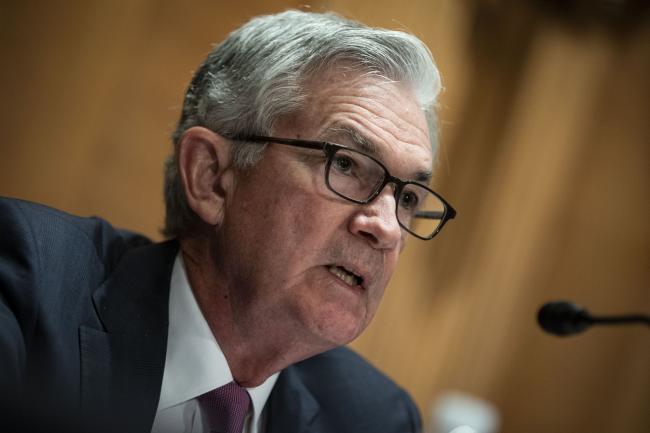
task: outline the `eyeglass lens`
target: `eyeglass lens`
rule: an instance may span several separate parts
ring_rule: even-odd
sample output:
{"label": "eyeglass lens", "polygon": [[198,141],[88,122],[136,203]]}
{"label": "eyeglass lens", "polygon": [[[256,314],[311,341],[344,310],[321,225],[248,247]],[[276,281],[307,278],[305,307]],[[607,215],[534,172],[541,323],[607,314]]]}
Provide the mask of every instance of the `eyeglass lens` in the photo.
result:
{"label": "eyeglass lens", "polygon": [[[365,155],[349,149],[338,149],[332,156],[326,175],[329,186],[338,194],[358,202],[364,202],[374,195],[383,183],[386,175],[385,169],[373,159]],[[397,219],[403,227],[420,237],[427,238],[438,230],[445,212],[445,205],[438,197],[427,189],[416,183],[404,184],[397,202]]]}

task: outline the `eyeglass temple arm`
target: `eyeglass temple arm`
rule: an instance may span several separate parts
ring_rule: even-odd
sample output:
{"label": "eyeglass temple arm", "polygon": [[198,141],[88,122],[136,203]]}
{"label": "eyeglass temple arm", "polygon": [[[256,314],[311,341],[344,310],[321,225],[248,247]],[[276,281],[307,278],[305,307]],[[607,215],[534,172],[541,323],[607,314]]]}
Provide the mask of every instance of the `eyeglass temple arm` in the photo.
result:
{"label": "eyeglass temple arm", "polygon": [[444,211],[419,211],[415,213],[415,217],[417,218],[432,219],[442,219],[445,213]]}
{"label": "eyeglass temple arm", "polygon": [[447,214],[447,218],[450,219],[454,218],[455,214],[455,212],[438,211],[417,211],[415,214],[415,218],[434,219],[442,219],[446,216],[444,215]]}
{"label": "eyeglass temple arm", "polygon": [[317,149],[322,149],[326,142],[304,140],[298,139],[281,138],[262,136],[253,135],[251,136],[237,136],[229,137],[233,140],[240,141],[246,141],[260,143],[278,143],[297,147]]}

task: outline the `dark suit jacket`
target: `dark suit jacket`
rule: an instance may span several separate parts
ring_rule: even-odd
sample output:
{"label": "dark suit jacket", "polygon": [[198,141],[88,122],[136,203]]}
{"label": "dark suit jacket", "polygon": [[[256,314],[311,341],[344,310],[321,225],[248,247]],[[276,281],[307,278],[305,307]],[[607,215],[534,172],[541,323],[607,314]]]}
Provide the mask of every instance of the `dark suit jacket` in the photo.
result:
{"label": "dark suit jacket", "polygon": [[[160,393],[167,342],[169,285],[173,262],[179,248],[175,241],[152,245],[145,237],[115,229],[99,218],[80,218],[43,206],[19,200],[0,199],[0,402],[4,424],[15,422],[25,430],[147,432],[151,429]],[[345,433],[414,432],[420,430],[420,419],[414,404],[405,392],[348,348],[338,348],[290,366],[281,373],[268,402],[268,433],[328,432]]]}

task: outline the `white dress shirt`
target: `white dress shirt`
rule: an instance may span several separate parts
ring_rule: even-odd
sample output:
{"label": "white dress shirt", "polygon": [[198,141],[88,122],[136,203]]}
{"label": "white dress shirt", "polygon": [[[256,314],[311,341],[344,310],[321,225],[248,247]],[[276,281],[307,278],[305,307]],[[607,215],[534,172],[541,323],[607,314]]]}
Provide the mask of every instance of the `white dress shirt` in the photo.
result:
{"label": "white dress shirt", "polygon": [[[202,421],[201,413],[197,397],[209,391],[233,381],[232,374],[225,357],[199,308],[188,281],[180,251],[174,263],[170,286],[168,343],[160,399],[151,433],[202,433],[208,430]],[[277,372],[259,386],[247,389],[251,399],[251,405],[245,420],[243,433],[264,433],[265,404],[277,379]]]}

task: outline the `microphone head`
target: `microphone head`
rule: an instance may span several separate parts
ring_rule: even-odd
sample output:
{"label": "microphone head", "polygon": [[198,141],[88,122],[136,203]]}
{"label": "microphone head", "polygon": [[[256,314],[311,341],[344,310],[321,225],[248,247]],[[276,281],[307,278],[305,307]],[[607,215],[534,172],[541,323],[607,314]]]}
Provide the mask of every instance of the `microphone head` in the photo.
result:
{"label": "microphone head", "polygon": [[579,333],[583,331],[591,325],[588,313],[581,307],[575,304],[565,301],[556,301],[554,302],[549,302],[543,305],[538,312],[537,319],[540,326],[546,332],[559,336],[566,336]]}

